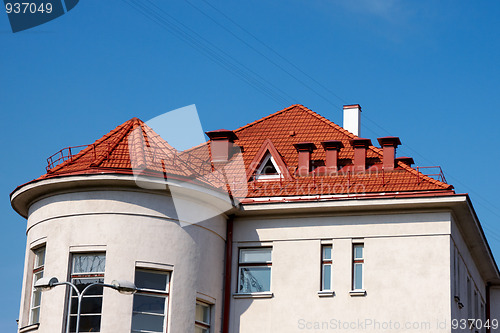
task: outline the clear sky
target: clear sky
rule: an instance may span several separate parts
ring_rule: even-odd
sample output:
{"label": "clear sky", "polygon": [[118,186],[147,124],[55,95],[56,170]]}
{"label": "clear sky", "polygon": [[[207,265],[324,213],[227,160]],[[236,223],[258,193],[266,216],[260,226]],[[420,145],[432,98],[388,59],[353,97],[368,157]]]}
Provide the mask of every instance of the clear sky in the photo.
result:
{"label": "clear sky", "polygon": [[336,1],[332,0],[217,1],[213,0],[166,1],[154,0],[82,0],[71,12],[49,23],[20,33],[11,33],[6,13],[0,13],[0,100],[2,140],[1,187],[3,195],[0,205],[2,219],[1,260],[0,332],[15,332],[19,309],[25,246],[25,220],[11,209],[8,195],[15,187],[45,173],[46,158],[64,147],[91,143],[118,125],[135,116],[146,121],[168,111],[195,104],[204,130],[233,129],[298,102],[342,126],[342,105],[360,103],[363,109],[361,135],[375,142],[377,137],[390,135],[399,136],[403,144],[398,151],[398,156],[412,156],[418,166],[440,165],[458,193],[469,193],[496,258],[500,261],[500,200],[497,194],[499,183],[496,169],[500,164],[498,137],[500,90],[500,1],[425,0],[415,1],[381,0]]}

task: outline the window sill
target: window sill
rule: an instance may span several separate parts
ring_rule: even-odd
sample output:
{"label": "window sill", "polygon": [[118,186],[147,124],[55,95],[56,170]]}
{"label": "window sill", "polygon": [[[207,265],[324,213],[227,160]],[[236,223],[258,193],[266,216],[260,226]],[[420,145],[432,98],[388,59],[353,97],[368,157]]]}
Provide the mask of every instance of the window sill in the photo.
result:
{"label": "window sill", "polygon": [[254,293],[235,293],[233,294],[233,298],[237,299],[248,298],[271,298],[275,295],[271,292],[256,292]]}
{"label": "window sill", "polygon": [[335,292],[332,290],[321,290],[323,291],[318,291],[317,293],[319,297],[331,297],[335,296]]}
{"label": "window sill", "polygon": [[31,332],[37,330],[38,330],[40,324],[39,323],[35,323],[37,324],[34,324],[22,327],[23,328],[20,328],[18,332],[20,333]]}
{"label": "window sill", "polygon": [[366,296],[366,291],[364,290],[351,290],[349,293],[350,296]]}

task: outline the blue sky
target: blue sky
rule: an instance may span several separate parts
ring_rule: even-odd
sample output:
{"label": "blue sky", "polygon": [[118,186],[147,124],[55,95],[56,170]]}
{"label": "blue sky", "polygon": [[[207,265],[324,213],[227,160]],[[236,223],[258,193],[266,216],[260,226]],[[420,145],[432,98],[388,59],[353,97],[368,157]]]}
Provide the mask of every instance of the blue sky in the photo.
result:
{"label": "blue sky", "polygon": [[135,116],[146,121],[168,111],[195,104],[204,130],[233,129],[298,102],[341,125],[343,104],[360,103],[363,109],[361,134],[375,142],[377,137],[389,135],[399,136],[403,144],[398,151],[398,156],[412,156],[419,166],[440,165],[457,192],[470,194],[495,256],[500,261],[500,200],[497,195],[496,167],[500,165],[500,155],[497,148],[500,98],[500,41],[498,37],[500,8],[499,1],[424,1],[373,0],[348,1],[316,0],[234,1],[84,0],[67,14],[46,24],[24,32],[12,34],[6,14],[0,13],[0,109],[2,113],[3,150],[1,187],[4,199],[0,201],[3,226],[0,254],[3,264],[0,280],[3,287],[0,309],[0,332],[14,332],[18,316],[25,247],[25,221],[11,209],[8,195],[15,187],[43,174],[47,157],[64,147],[91,143],[118,125]]}

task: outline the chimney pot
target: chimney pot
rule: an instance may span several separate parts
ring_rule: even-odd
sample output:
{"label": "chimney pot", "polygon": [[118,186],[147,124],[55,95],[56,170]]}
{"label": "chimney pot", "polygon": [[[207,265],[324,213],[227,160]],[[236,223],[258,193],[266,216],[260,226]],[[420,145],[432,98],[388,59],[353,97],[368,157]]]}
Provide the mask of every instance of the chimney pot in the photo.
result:
{"label": "chimney pot", "polygon": [[383,170],[390,171],[394,170],[396,149],[398,145],[402,145],[400,139],[397,137],[387,136],[389,137],[382,137],[377,139],[379,143],[383,149]]}
{"label": "chimney pot", "polygon": [[301,143],[294,144],[294,146],[298,152],[298,164],[297,175],[302,176],[306,176],[310,173],[311,159],[311,154],[316,148],[315,144],[311,142],[305,142]]}
{"label": "chimney pot", "polygon": [[358,104],[351,105],[343,105],[343,128],[357,136],[360,136],[360,120],[361,106]]}
{"label": "chimney pot", "polygon": [[236,135],[233,131],[222,129],[208,132],[205,134],[210,138],[211,146],[211,152],[212,162],[227,162],[231,156],[231,152],[233,148],[234,140],[238,139]]}
{"label": "chimney pot", "polygon": [[413,158],[409,157],[397,157],[399,158],[395,158],[395,163],[400,162],[401,162],[411,167],[411,165],[415,164]]}
{"label": "chimney pot", "polygon": [[354,149],[354,159],[353,163],[354,165],[354,169],[357,171],[364,172],[366,168],[366,151],[368,147],[372,144],[370,139],[362,138],[355,138],[357,139],[352,139],[350,143]]}

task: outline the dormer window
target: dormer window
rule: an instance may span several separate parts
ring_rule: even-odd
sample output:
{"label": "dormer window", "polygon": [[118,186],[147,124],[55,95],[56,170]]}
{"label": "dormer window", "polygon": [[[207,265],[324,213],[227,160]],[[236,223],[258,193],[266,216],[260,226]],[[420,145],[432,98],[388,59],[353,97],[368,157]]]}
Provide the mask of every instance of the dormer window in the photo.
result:
{"label": "dormer window", "polygon": [[281,177],[281,173],[279,168],[276,162],[270,153],[268,153],[262,161],[262,162],[259,167],[256,171],[255,179],[258,180],[274,179],[278,179]]}

